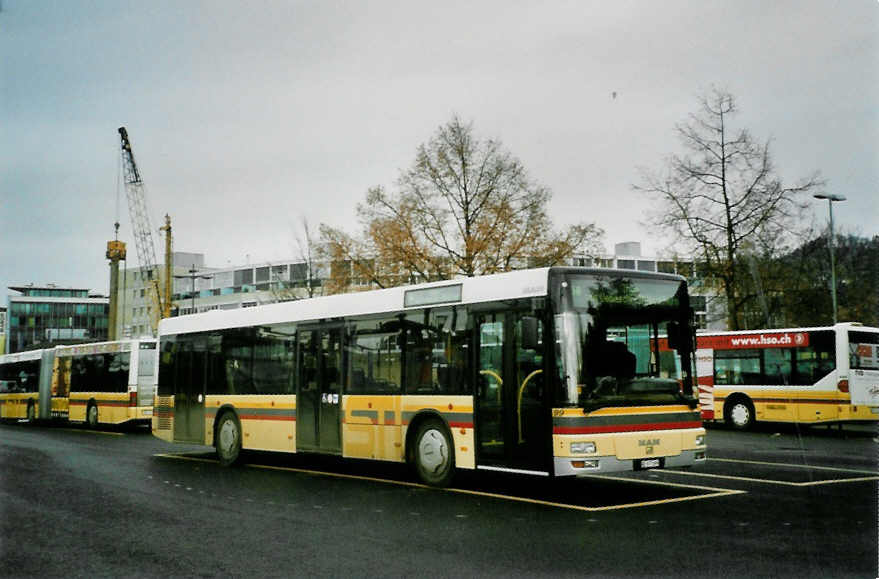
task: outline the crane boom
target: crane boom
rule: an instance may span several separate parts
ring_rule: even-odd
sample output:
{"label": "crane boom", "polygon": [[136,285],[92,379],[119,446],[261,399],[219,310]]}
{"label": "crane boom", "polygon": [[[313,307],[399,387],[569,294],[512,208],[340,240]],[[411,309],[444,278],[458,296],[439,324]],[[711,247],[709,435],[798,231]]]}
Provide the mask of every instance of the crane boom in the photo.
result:
{"label": "crane boom", "polygon": [[138,257],[141,276],[144,281],[152,303],[150,310],[150,320],[154,335],[158,327],[158,322],[166,308],[165,299],[170,300],[170,295],[163,299],[160,289],[158,267],[149,216],[147,209],[144,187],[133,153],[126,128],[121,126],[118,130],[121,140],[122,163],[126,193]]}

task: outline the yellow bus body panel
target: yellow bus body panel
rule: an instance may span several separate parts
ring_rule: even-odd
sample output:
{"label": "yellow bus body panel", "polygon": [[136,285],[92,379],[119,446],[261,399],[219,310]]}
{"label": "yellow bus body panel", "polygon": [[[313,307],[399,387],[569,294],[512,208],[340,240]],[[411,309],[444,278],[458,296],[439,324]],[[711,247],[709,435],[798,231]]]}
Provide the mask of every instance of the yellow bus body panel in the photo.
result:
{"label": "yellow bus body panel", "polygon": [[27,409],[29,401],[33,401],[35,417],[39,415],[38,398],[38,393],[34,392],[28,392],[24,393],[8,393],[0,394],[0,418],[5,419],[27,418]]}
{"label": "yellow bus body panel", "polygon": [[83,392],[70,393],[68,404],[68,420],[75,422],[85,422],[87,409],[89,401],[94,400],[98,410],[98,420],[99,424],[117,425],[134,420],[146,421],[150,419],[153,411],[151,406],[129,407],[129,393]]}
{"label": "yellow bus body panel", "polygon": [[[205,445],[212,446],[214,438],[214,427],[218,413],[224,406],[234,409],[240,421],[242,432],[242,448],[248,450],[276,451],[281,452],[296,452],[296,425],[295,421],[296,401],[295,395],[207,395],[205,399]],[[173,439],[173,419],[170,432]]]}
{"label": "yellow bus body panel", "polygon": [[[553,442],[553,453],[555,457],[566,458],[584,457],[589,458],[614,457],[620,460],[676,456],[685,451],[705,449],[705,430],[702,426],[698,411],[683,405],[626,407],[601,409],[586,414],[581,408],[554,409],[553,418],[585,419],[584,424],[608,424],[607,430],[619,429],[611,432],[598,432],[602,427],[596,425],[595,432],[569,433],[558,433],[554,427]],[[683,421],[694,426],[663,429],[659,418],[677,415],[689,416],[692,420]],[[570,445],[575,442],[591,442],[595,444],[595,452],[590,454],[572,453]],[[702,437],[702,444],[697,444],[697,437]],[[622,425],[615,427],[609,425],[614,423]]]}
{"label": "yellow bus body panel", "polygon": [[850,394],[834,390],[799,390],[795,387],[766,389],[748,388],[730,388],[714,387],[714,417],[721,420],[724,416],[724,405],[727,398],[734,394],[744,394],[751,400],[754,406],[756,420],[761,421],[813,424],[841,421],[879,421],[879,414],[873,413],[869,406],[852,406]]}

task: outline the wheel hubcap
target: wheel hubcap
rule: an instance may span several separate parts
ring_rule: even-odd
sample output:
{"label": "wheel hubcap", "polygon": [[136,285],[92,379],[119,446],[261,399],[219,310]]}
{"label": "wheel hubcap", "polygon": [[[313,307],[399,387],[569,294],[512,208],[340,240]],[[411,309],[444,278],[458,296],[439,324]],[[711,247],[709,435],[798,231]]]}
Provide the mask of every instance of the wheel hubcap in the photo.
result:
{"label": "wheel hubcap", "polygon": [[221,427],[219,435],[219,441],[221,450],[227,455],[231,453],[236,446],[238,437],[237,433],[237,429],[235,425],[232,421],[225,421]]}
{"label": "wheel hubcap", "polygon": [[445,437],[438,430],[433,429],[426,431],[419,444],[419,462],[426,471],[437,472],[441,471],[448,462],[449,452],[448,446]]}
{"label": "wheel hubcap", "polygon": [[748,423],[750,415],[749,410],[744,404],[736,404],[733,408],[731,414],[732,419],[734,423],[739,426],[742,426]]}

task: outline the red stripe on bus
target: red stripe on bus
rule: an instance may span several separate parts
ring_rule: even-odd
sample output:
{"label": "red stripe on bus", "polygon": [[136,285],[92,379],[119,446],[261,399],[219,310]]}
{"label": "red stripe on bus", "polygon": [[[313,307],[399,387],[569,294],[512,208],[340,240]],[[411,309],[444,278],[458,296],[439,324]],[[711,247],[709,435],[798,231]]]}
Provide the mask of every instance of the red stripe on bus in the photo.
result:
{"label": "red stripe on bus", "polygon": [[286,421],[295,421],[297,417],[293,416],[264,415],[256,415],[240,414],[238,419],[257,420]]}
{"label": "red stripe on bus", "polygon": [[[94,400],[98,406],[120,406],[129,407],[129,401],[112,401]],[[86,405],[88,401],[82,400],[70,400],[68,405]]]}
{"label": "red stripe on bus", "polygon": [[553,434],[589,434],[612,433],[665,430],[699,428],[703,427],[701,421],[646,424],[614,425],[600,426],[587,426],[565,427],[557,426],[553,428]]}
{"label": "red stripe on bus", "polygon": [[[752,402],[774,404],[817,404],[840,405],[849,405],[850,401],[847,399],[819,399],[799,398],[795,399],[779,398],[752,398]],[[729,397],[715,397],[715,402],[723,402]]]}

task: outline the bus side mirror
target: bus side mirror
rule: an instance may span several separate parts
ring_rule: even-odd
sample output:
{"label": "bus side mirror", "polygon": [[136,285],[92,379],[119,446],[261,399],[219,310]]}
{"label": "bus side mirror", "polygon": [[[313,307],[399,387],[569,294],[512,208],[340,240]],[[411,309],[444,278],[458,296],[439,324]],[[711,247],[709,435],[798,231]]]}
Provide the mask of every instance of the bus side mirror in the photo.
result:
{"label": "bus side mirror", "polygon": [[538,318],[531,316],[525,316],[521,318],[521,339],[522,343],[521,347],[524,349],[537,349],[539,345],[538,326]]}

